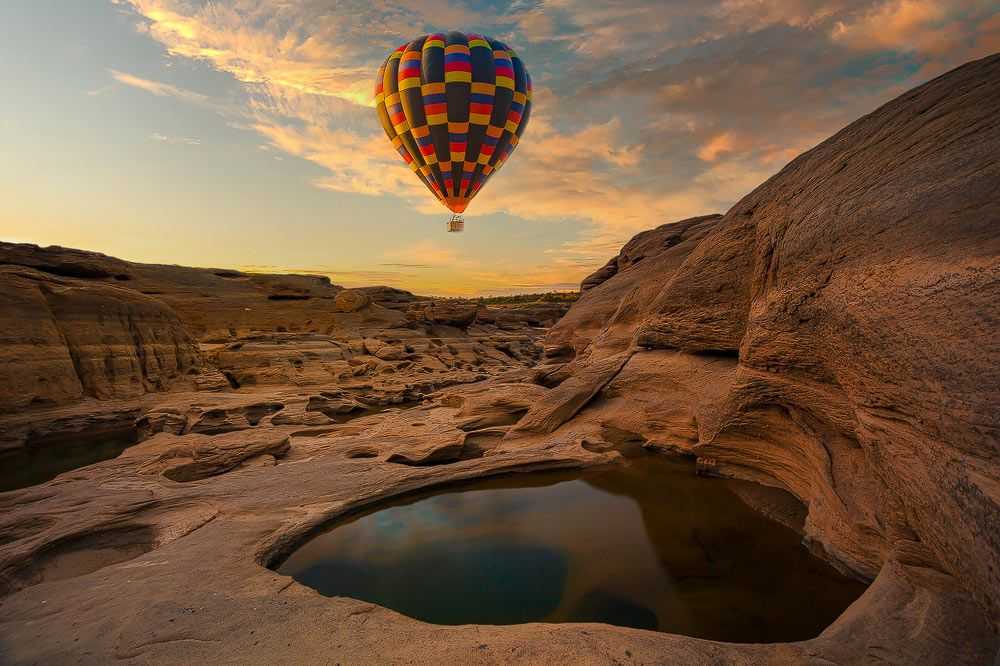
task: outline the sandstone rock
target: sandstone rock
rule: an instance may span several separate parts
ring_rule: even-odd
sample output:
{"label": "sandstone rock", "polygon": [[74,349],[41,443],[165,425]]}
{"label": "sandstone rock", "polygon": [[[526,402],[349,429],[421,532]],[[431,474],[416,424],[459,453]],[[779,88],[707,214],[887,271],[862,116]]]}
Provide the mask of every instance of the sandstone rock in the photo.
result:
{"label": "sandstone rock", "polygon": [[[592,410],[573,421],[629,421],[624,404],[613,409],[606,401],[643,400],[647,436],[699,455],[703,470],[746,478],[789,491],[807,504],[806,538],[847,569],[872,577],[901,556],[944,572],[996,623],[1000,611],[1000,474],[995,463],[1000,397],[1000,351],[993,321],[1000,298],[1000,238],[992,211],[1000,209],[1000,165],[993,157],[1000,148],[1000,55],[968,65],[903,95],[801,156],[722,216],[679,222],[671,243],[664,242],[671,225],[637,236],[618,260],[616,274],[596,279],[546,340],[546,347],[575,350],[572,373],[521,421],[518,430],[548,431],[576,409],[630,343],[640,346]],[[720,383],[721,393],[699,390],[687,378],[700,376]],[[652,364],[643,350],[679,350]],[[619,379],[641,368],[639,385]]]}
{"label": "sandstone rock", "polygon": [[383,341],[376,338],[364,338],[362,342],[365,353],[369,354],[374,356],[385,344]]}
{"label": "sandstone rock", "polygon": [[407,291],[385,286],[374,286],[372,287],[363,287],[353,290],[368,296],[374,302],[385,308],[406,310],[409,304],[418,300],[426,300],[425,298],[417,296]]}
{"label": "sandstone rock", "polygon": [[334,304],[335,311],[340,312],[355,312],[369,306],[372,302],[371,297],[362,291],[351,289],[346,289],[337,294]]}
{"label": "sandstone rock", "polygon": [[213,434],[218,434],[255,427],[265,418],[283,410],[284,404],[278,401],[267,401],[236,405],[230,407],[217,407],[193,414],[190,418],[191,422],[187,431],[192,433]]}
{"label": "sandstone rock", "polygon": [[630,356],[632,352],[623,352],[580,367],[564,381],[546,393],[542,399],[534,403],[531,409],[518,424],[515,429],[522,432],[543,433],[551,433],[575,415],[617,375]]}
{"label": "sandstone rock", "polygon": [[466,389],[447,392],[441,400],[462,406],[456,416],[461,429],[468,431],[495,426],[508,426],[516,423],[536,404],[541,401],[547,391],[543,387],[526,384],[509,384],[491,383],[490,385],[478,387],[474,390]]}
{"label": "sandstone rock", "polygon": [[707,233],[719,223],[721,216],[709,215],[667,224],[642,233],[624,246],[619,256],[614,259],[615,273],[601,281],[591,280],[591,285],[563,318],[552,328],[545,340],[546,356],[553,359],[570,360],[577,354],[581,354],[591,345],[608,348],[611,353],[616,353],[632,346],[636,327],[657,312],[655,302],[669,276],[682,264]]}
{"label": "sandstone rock", "polygon": [[581,282],[580,291],[583,292],[598,286],[612,277],[618,272],[618,260],[616,256],[610,260],[602,267],[587,277]]}
{"label": "sandstone rock", "polygon": [[165,432],[177,435],[183,435],[188,430],[188,417],[177,409],[163,409],[151,410],[135,421],[139,440],[145,440],[160,432]]}
{"label": "sandstone rock", "polygon": [[366,405],[362,403],[345,391],[327,391],[317,395],[310,396],[305,411],[312,412],[320,412],[332,417],[366,409]]}
{"label": "sandstone rock", "polygon": [[417,303],[408,309],[406,315],[409,320],[430,325],[450,326],[461,329],[466,329],[474,322],[481,308],[477,303],[445,300],[436,300],[424,303]]}
{"label": "sandstone rock", "polygon": [[165,390],[180,382],[191,384],[192,376],[200,373],[203,363],[198,348],[173,311],[162,303],[134,291],[107,284],[57,277],[27,268],[0,266],[0,334],[3,338],[3,350],[0,362],[0,412],[31,406],[66,403],[87,396],[103,399],[139,396],[147,392]]}
{"label": "sandstone rock", "polygon": [[241,388],[270,385],[316,385],[329,383],[340,373],[349,370],[348,360],[354,356],[347,345],[324,335],[313,333],[260,333],[251,336],[243,337],[232,343],[210,350],[206,350],[205,357],[225,375],[233,388]]}
{"label": "sandstone rock", "polygon": [[89,280],[110,278],[120,282],[131,280],[129,263],[100,253],[56,246],[43,248],[30,244],[0,243],[0,263],[10,265],[27,267],[59,277],[80,278]]}
{"label": "sandstone rock", "polygon": [[159,474],[173,481],[181,482],[194,481],[225,473],[247,462],[262,456],[283,457],[289,449],[289,440],[287,436],[266,431],[236,432],[213,436],[191,434],[181,438],[162,432],[143,447],[166,448],[163,452],[142,463],[138,468],[139,474]]}

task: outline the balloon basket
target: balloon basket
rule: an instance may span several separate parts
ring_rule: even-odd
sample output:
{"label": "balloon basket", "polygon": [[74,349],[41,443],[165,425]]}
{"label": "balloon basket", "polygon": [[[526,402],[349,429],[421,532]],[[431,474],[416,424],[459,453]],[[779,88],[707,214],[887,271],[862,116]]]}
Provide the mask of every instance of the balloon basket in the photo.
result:
{"label": "balloon basket", "polygon": [[464,229],[464,219],[462,215],[456,215],[451,216],[447,226],[447,230],[449,233],[458,232],[462,232]]}

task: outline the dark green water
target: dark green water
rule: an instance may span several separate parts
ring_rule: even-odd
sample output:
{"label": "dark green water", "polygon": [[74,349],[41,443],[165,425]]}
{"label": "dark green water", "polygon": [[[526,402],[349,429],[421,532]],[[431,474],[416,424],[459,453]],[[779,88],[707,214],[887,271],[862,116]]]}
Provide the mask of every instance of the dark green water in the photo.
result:
{"label": "dark green water", "polygon": [[277,569],[328,596],[346,596],[376,603],[425,621],[440,624],[511,624],[529,622],[601,622],[720,640],[744,642],[792,641],[815,637],[865,590],[862,584],[845,578],[801,546],[799,534],[750,510],[729,488],[729,481],[696,477],[689,463],[647,455],[622,465],[581,472],[534,474],[488,480],[406,500],[348,520],[304,544]]}
{"label": "dark green water", "polygon": [[108,436],[97,441],[86,439],[69,440],[19,448],[10,452],[0,453],[0,492],[21,488],[46,482],[65,472],[116,457],[123,451],[137,441],[133,433],[126,435]]}

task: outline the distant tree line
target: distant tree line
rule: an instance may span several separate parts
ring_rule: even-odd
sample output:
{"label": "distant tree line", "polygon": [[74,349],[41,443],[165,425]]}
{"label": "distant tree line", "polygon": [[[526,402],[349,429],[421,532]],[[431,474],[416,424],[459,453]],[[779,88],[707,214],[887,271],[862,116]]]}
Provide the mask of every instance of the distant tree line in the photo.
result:
{"label": "distant tree line", "polygon": [[477,302],[485,304],[521,304],[543,302],[575,302],[581,294],[577,291],[553,292],[497,296],[479,297],[475,299]]}

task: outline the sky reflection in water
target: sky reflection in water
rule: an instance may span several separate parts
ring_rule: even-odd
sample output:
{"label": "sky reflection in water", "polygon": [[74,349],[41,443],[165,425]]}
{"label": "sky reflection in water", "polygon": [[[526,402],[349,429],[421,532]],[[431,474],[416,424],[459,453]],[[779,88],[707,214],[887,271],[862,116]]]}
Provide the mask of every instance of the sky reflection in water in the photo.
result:
{"label": "sky reflection in water", "polygon": [[730,491],[728,482],[695,477],[690,464],[656,457],[643,457],[626,465],[582,472],[539,474],[494,479],[415,498],[352,519],[304,544],[278,570],[329,596],[347,596],[377,603],[421,620],[441,624],[510,624],[526,622],[601,622],[729,641],[762,642],[806,639],[816,636],[862,593],[865,586],[845,578],[802,548],[798,534],[757,514]]}

